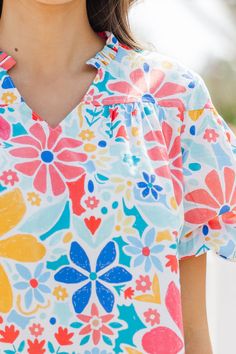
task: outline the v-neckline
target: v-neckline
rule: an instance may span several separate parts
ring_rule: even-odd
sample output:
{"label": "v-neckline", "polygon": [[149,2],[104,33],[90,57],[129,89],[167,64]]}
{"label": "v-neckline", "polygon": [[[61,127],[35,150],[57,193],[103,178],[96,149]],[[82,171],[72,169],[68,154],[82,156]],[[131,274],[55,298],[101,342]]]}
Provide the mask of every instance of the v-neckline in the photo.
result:
{"label": "v-neckline", "polygon": [[94,33],[105,39],[104,47],[93,56],[88,59],[85,63],[89,65],[93,65],[97,70],[94,77],[92,81],[87,88],[85,92],[80,100],[70,111],[57,125],[53,127],[36,112],[30,106],[26,101],[20,92],[15,84],[13,79],[10,74],[9,71],[17,62],[15,58],[11,55],[4,51],[0,49],[0,68],[5,71],[7,76],[11,83],[11,88],[13,88],[17,97],[20,101],[19,103],[24,104],[27,109],[31,114],[31,118],[36,121],[44,125],[50,130],[56,130],[61,128],[66,123],[69,118],[71,119],[86,102],[88,97],[90,97],[89,102],[91,101],[91,96],[90,92],[92,92],[95,85],[99,80],[101,76],[101,70],[105,69],[115,58],[120,44],[113,32],[109,31],[102,31]]}

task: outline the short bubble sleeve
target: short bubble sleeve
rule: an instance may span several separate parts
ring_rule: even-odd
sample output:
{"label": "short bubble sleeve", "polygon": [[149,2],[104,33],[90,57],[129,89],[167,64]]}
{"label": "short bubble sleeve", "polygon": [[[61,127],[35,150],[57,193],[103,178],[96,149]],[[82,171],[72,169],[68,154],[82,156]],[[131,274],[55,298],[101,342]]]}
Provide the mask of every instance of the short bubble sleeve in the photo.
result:
{"label": "short bubble sleeve", "polygon": [[197,73],[197,78],[196,87],[193,91],[190,98],[188,107],[184,113],[181,132],[181,143],[183,178],[183,195],[184,225],[179,236],[177,250],[179,260],[186,257],[193,256],[198,256],[210,250],[214,251],[217,255],[227,260],[236,261],[236,137],[232,130],[215,108],[204,80]]}

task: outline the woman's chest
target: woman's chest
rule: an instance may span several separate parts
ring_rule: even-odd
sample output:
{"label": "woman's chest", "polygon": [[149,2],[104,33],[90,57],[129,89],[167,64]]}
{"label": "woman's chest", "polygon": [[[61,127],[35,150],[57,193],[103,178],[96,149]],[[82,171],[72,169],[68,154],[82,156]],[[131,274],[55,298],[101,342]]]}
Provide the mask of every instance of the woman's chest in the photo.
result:
{"label": "woman's chest", "polygon": [[165,243],[165,252],[173,252],[178,233],[182,225],[181,200],[180,155],[179,140],[170,124],[162,120],[161,111],[159,117],[148,107],[143,111],[137,102],[124,105],[113,104],[101,107],[82,106],[55,129],[51,129],[46,122],[35,122],[24,105],[15,106],[12,110],[6,109],[1,116],[2,136],[0,165],[1,201],[2,234],[7,234],[13,227],[22,232],[33,232],[42,240],[48,240],[63,230],[71,230],[92,249],[96,248],[115,237],[121,237],[126,243],[129,236],[141,238],[146,228],[152,226],[155,230],[157,240]]}

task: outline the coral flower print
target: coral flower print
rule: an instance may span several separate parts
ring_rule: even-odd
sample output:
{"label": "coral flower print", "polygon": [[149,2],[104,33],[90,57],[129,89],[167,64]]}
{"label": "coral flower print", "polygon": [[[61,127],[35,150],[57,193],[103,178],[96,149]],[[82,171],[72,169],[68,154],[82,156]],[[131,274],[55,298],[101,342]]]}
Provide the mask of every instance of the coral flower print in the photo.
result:
{"label": "coral flower print", "polygon": [[149,276],[148,275],[144,276],[140,275],[140,276],[136,281],[136,290],[139,291],[140,291],[144,293],[150,290],[152,285],[152,283]]}
{"label": "coral flower print", "polygon": [[9,171],[3,171],[2,175],[0,176],[0,180],[2,180],[5,185],[10,184],[12,187],[17,181],[18,183],[19,179],[16,172],[12,170],[7,170]]}
{"label": "coral flower print", "polygon": [[81,175],[84,171],[83,167],[77,165],[77,163],[86,161],[87,157],[84,153],[71,150],[79,147],[83,143],[78,140],[67,137],[60,137],[62,131],[60,125],[56,131],[49,128],[49,136],[47,137],[40,123],[34,123],[29,129],[31,135],[20,136],[12,138],[11,142],[20,146],[8,150],[11,155],[18,158],[27,159],[28,161],[16,163],[14,167],[20,172],[28,176],[34,176],[33,185],[39,192],[44,193],[48,190],[47,177],[49,174],[52,191],[54,195],[58,195],[64,192],[66,187],[65,181],[74,179]]}
{"label": "coral flower print", "polygon": [[112,330],[108,326],[107,324],[113,319],[114,315],[111,314],[107,315],[99,315],[99,312],[97,306],[93,302],[91,309],[91,315],[77,315],[78,318],[85,323],[85,326],[81,329],[79,333],[80,335],[84,335],[91,334],[92,336],[93,344],[96,345],[100,342],[101,338],[101,335],[111,336],[114,334]]}
{"label": "coral flower print", "polygon": [[[174,192],[176,201],[178,205],[181,203],[182,197],[182,187],[183,179],[181,171],[182,162],[182,158],[180,152],[180,136],[175,136],[173,127],[164,120],[161,126],[161,130],[151,131],[145,134],[145,140],[151,143],[152,145],[148,150],[148,154],[151,159],[152,160],[158,163],[159,166],[155,168],[155,173],[159,176],[167,178],[172,180],[174,187]],[[166,160],[171,161],[170,167],[166,164]]]}
{"label": "coral flower print", "polygon": [[174,59],[155,51],[134,49],[119,41],[111,31],[96,32],[104,41],[104,47],[85,62],[97,69],[97,74],[80,103],[53,129],[24,100],[9,74],[9,69],[17,63],[10,53],[0,51],[0,272],[0,352],[8,354],[110,354],[114,353],[141,354],[185,354],[182,314],[180,273],[179,260],[191,257],[197,257],[209,251],[228,261],[236,262],[236,136],[216,110],[203,79],[196,73]]}
{"label": "coral flower print", "polygon": [[44,328],[39,324],[41,323],[35,324],[34,322],[30,328],[29,326],[29,329],[32,335],[36,337],[41,336],[44,330]]}
{"label": "coral flower print", "polygon": [[157,310],[149,309],[144,313],[144,314],[146,322],[151,324],[151,326],[152,326],[156,325],[160,323],[160,315]]}
{"label": "coral flower print", "polygon": [[[122,81],[108,84],[108,88],[113,91],[126,95],[118,97],[120,100],[124,100],[130,97],[134,96],[138,98],[141,97],[145,101],[149,101],[153,103],[157,102],[160,106],[167,107],[174,107],[178,108],[179,112],[179,116],[183,119],[183,115],[184,105],[182,101],[178,98],[178,94],[186,91],[186,88],[184,86],[171,82],[167,82],[165,79],[165,74],[162,70],[158,69],[152,69],[148,63],[144,63],[142,68],[139,68],[131,71],[129,77],[131,81]],[[104,99],[103,101],[104,105],[108,99]]]}
{"label": "coral flower print", "polygon": [[218,137],[219,137],[219,136],[215,130],[213,129],[206,129],[203,137],[205,139],[210,143],[211,142],[216,142]]}
{"label": "coral flower print", "polygon": [[206,222],[214,218],[217,214],[221,215],[223,222],[227,224],[235,224],[236,220],[236,175],[235,170],[226,166],[223,171],[223,177],[225,188],[224,190],[221,182],[221,178],[219,174],[216,170],[212,170],[205,178],[205,184],[209,191],[209,192],[205,189],[196,189],[190,192],[185,195],[185,199],[190,202],[194,201],[194,204],[199,206],[197,208],[193,208],[189,210],[185,213],[185,217],[186,221],[193,223],[201,224]]}

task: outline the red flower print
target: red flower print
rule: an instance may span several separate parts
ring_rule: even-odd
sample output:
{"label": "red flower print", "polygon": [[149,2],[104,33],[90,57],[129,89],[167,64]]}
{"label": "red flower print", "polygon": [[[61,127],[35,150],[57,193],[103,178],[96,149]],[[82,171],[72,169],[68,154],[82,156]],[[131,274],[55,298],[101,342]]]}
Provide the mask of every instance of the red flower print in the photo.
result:
{"label": "red flower print", "polygon": [[170,255],[166,255],[166,257],[169,261],[166,263],[166,267],[170,267],[172,272],[173,272],[177,273],[178,267],[178,260],[176,256],[177,255],[173,255],[169,254]]}
{"label": "red flower print", "polygon": [[152,283],[149,276],[148,275],[144,276],[140,275],[139,279],[136,280],[136,290],[140,291],[144,293],[150,290],[152,285]]}
{"label": "red flower print", "polygon": [[42,335],[42,334],[44,330],[44,328],[39,324],[32,324],[31,328],[30,326],[29,329],[30,331],[33,336],[37,337],[41,335]]}
{"label": "red flower print", "polygon": [[73,338],[74,333],[69,333],[67,328],[58,327],[58,332],[54,334],[57,341],[60,345],[64,345],[64,346],[73,344],[73,342],[71,340],[72,336]]}
{"label": "red flower print", "polygon": [[93,209],[97,207],[99,203],[99,200],[95,197],[94,196],[92,197],[89,196],[85,201],[86,204],[88,208]]}
{"label": "red flower print", "polygon": [[120,81],[112,82],[107,84],[109,90],[120,93],[120,96],[114,94],[110,97],[104,98],[102,101],[103,104],[115,102],[119,99],[119,102],[127,102],[132,101],[133,97],[142,99],[148,101],[153,102],[153,104],[156,100],[158,104],[163,107],[176,107],[180,113],[178,115],[182,121],[185,108],[183,101],[176,97],[187,90],[184,86],[171,82],[165,82],[165,73],[159,69],[153,68],[151,70],[148,64],[144,62],[143,69],[139,68],[134,70],[130,72],[130,83],[128,80],[124,81]]}
{"label": "red flower print", "polygon": [[0,176],[0,180],[2,180],[5,186],[6,185],[10,184],[12,187],[17,181],[18,183],[19,179],[16,172],[10,169],[6,171],[3,171],[2,175]]}
{"label": "red flower print", "polygon": [[125,299],[132,299],[132,298],[134,295],[134,290],[130,287],[124,290],[124,295]]}
{"label": "red flower print", "polygon": [[118,111],[118,107],[114,108],[116,109],[110,109],[110,117],[112,122],[116,119],[119,114]]}
{"label": "red flower print", "polygon": [[161,323],[160,322],[160,315],[158,311],[154,309],[150,309],[152,308],[148,309],[145,313],[144,311],[145,320],[146,322],[151,324],[151,326],[155,326],[153,325]]}
{"label": "red flower print", "polygon": [[19,334],[19,330],[15,329],[14,325],[6,326],[8,325],[6,325],[4,330],[0,330],[0,342],[6,343],[10,343],[12,344],[17,338]]}
{"label": "red flower print", "polygon": [[216,142],[218,137],[219,137],[219,134],[213,129],[208,129],[210,128],[206,129],[205,130],[203,138],[207,140],[209,142]]}
{"label": "red flower print", "polygon": [[79,334],[82,335],[86,335],[90,333],[92,334],[92,338],[94,345],[98,344],[101,338],[101,334],[110,335],[114,335],[113,331],[105,324],[112,320],[114,316],[110,314],[106,315],[99,316],[98,308],[97,308],[96,304],[93,303],[91,309],[91,313],[90,317],[89,315],[78,314],[77,317],[86,324],[80,331]]}
{"label": "red flower print", "polygon": [[43,340],[39,342],[38,339],[36,339],[33,341],[32,341],[28,339],[27,341],[28,345],[28,354],[43,354],[47,351],[46,350],[44,346],[45,344],[45,340]]}
{"label": "red flower print", "polygon": [[48,137],[46,135],[42,127],[39,123],[34,123],[29,129],[31,135],[18,136],[11,139],[11,142],[19,144],[20,146],[9,150],[10,154],[16,157],[24,159],[24,162],[15,164],[15,169],[28,176],[34,176],[33,186],[42,193],[46,193],[48,188],[47,183],[48,174],[50,180],[52,191],[54,195],[58,195],[64,192],[66,187],[65,180],[72,180],[84,173],[84,169],[77,163],[86,161],[87,155],[81,152],[73,151],[73,149],[78,148],[83,143],[79,140],[67,137],[60,137],[63,129],[59,126],[55,129],[48,128],[49,132]]}
{"label": "red flower print", "polygon": [[173,129],[168,123],[164,121],[161,126],[161,130],[147,132],[144,137],[146,141],[153,142],[156,144],[148,150],[148,155],[153,161],[157,161],[160,167],[155,168],[155,173],[160,176],[167,178],[172,179],[174,190],[175,198],[178,205],[179,205],[182,199],[182,186],[183,182],[182,171],[182,164],[181,145],[180,136],[178,135],[175,137],[173,133]]}
{"label": "red flower print", "polygon": [[[220,223],[217,220],[217,215],[220,215],[224,223],[229,224],[236,224],[236,180],[235,171],[228,167],[224,167],[223,176],[219,175],[223,172],[219,171],[213,170],[206,175],[205,180],[205,184],[209,191],[209,192],[205,189],[201,188],[191,191],[185,195],[185,199],[190,202],[193,202],[195,207],[185,212],[185,220],[190,223],[195,224],[203,224],[208,222],[209,226],[215,229],[221,229]],[[223,183],[222,178],[224,181],[224,189],[223,187]]]}
{"label": "red flower print", "polygon": [[87,227],[90,231],[92,234],[93,235],[95,234],[101,223],[101,218],[95,218],[95,216],[90,216],[89,218],[85,218],[84,221]]}

